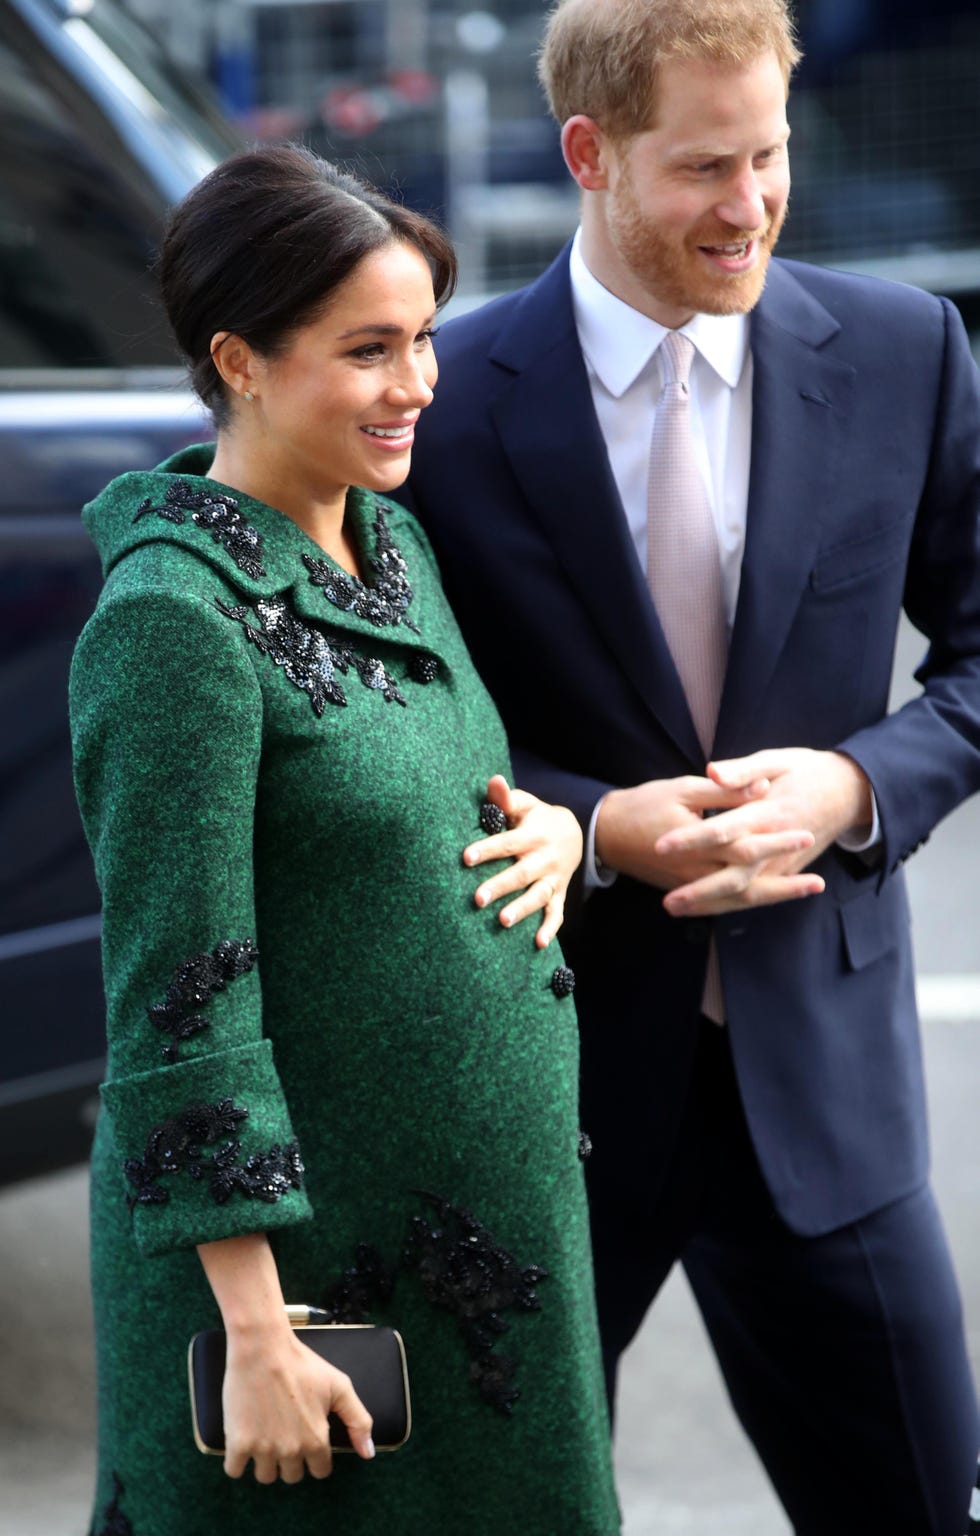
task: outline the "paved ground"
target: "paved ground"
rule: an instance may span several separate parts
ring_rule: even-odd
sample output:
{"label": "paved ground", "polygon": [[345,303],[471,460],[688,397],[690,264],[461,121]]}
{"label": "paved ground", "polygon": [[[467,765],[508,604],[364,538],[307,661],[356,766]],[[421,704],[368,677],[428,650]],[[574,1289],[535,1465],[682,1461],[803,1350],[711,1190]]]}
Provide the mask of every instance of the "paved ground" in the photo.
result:
{"label": "paved ground", "polygon": [[[84,1536],[92,1476],[93,1393],[86,1267],[86,1188],[84,1170],[75,1170],[0,1193],[0,1536]],[[624,1367],[617,1458],[628,1536],[718,1532],[726,1536],[788,1536],[786,1524],[731,1414],[683,1280],[674,1278],[650,1316]],[[974,1362],[980,1373],[980,1138],[975,1103],[980,1041],[980,958],[975,881],[980,834],[980,800],[951,817],[909,867],[920,976],[927,1020],[924,1033],[932,1110],[936,1188],[948,1224],[962,1282]],[[905,635],[900,670],[904,674],[920,647]]]}

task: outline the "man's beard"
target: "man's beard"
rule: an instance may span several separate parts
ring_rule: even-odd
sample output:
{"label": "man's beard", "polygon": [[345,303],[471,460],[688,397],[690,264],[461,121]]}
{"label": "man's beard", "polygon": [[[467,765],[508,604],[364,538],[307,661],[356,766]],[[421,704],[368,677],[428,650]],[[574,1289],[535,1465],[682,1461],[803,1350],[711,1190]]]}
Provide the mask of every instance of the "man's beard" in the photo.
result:
{"label": "man's beard", "polygon": [[[750,312],[763,292],[769,260],[785,220],[786,207],[759,229],[743,230],[714,226],[685,236],[682,243],[661,234],[657,225],[639,209],[631,182],[622,183],[620,200],[611,211],[610,232],[621,259],[659,306],[680,312],[722,315]],[[755,264],[745,273],[730,274],[710,269],[697,247],[742,244],[752,239],[758,244]]]}

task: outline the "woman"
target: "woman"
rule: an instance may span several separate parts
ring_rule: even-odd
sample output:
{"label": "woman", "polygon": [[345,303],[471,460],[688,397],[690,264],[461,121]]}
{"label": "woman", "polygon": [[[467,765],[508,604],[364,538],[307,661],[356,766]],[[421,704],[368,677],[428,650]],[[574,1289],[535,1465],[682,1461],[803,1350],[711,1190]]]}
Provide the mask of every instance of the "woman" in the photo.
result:
{"label": "woman", "polygon": [[[465,653],[420,529],[384,496],[407,475],[415,423],[435,384],[431,320],[454,281],[453,253],[434,227],[299,149],[245,153],[214,171],[175,212],[162,257],[164,302],[198,390],[217,418],[217,444],[183,451],[151,473],[122,476],[84,514],[106,567],[105,591],[75,653],[71,697],[78,793],[102,888],[110,1058],[93,1160],[93,1268],[99,1360],[100,1467],[95,1536],[345,1533],[604,1536],[618,1529],[597,1348],[576,1106],[577,1050],[570,975],[549,947],[581,844],[572,816],[511,788],[503,729]],[[316,1304],[338,1320],[394,1322],[406,1340],[415,1420],[408,1445],[374,1461],[370,1421],[347,1380],[294,1339],[283,1302]],[[225,1463],[198,1455],[191,1437],[184,1358],[192,1333],[221,1324],[227,1332]],[[343,1417],[358,1455],[330,1459],[326,1411]]]}

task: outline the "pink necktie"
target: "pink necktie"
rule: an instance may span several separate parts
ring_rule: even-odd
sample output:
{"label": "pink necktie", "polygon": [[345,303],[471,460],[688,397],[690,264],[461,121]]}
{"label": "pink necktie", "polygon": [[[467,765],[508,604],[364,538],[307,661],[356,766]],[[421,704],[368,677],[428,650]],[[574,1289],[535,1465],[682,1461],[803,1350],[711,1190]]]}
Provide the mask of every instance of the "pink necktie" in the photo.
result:
{"label": "pink necktie", "polygon": [[[692,341],[677,332],[668,332],[660,346],[664,382],[652,432],[648,487],[647,526],[648,585],[706,760],[712,747],[727,658],[727,636],[717,532],[707,491],[695,456],[690,417],[689,376],[695,350]],[[725,1017],[716,946],[712,940],[702,1009],[718,1023]]]}

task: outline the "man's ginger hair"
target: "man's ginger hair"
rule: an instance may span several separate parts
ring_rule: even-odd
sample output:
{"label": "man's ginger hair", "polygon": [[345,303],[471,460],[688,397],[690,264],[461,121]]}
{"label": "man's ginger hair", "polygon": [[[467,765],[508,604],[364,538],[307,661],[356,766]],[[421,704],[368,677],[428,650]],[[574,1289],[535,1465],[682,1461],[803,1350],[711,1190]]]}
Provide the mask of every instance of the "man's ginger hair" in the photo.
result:
{"label": "man's ginger hair", "polygon": [[649,128],[655,123],[657,72],[662,65],[673,60],[700,59],[739,66],[774,51],[787,83],[800,57],[787,0],[559,0],[549,16],[539,58],[539,77],[559,125],[580,113],[593,118],[610,136],[622,138]]}

